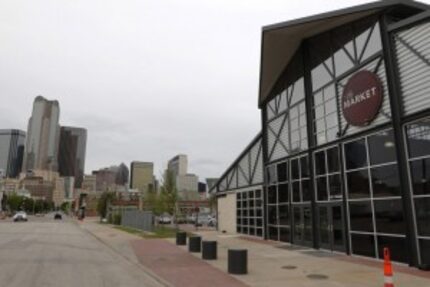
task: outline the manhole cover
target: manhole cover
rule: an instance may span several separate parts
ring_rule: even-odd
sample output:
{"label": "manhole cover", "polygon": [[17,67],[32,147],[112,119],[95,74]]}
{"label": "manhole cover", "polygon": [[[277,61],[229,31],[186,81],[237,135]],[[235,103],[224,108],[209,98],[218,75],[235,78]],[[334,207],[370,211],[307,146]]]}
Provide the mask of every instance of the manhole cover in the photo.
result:
{"label": "manhole cover", "polygon": [[282,269],[292,270],[297,268],[297,266],[289,265],[285,265],[287,266],[282,266]]}
{"label": "manhole cover", "polygon": [[310,279],[319,280],[329,279],[328,278],[328,276],[321,274],[310,274],[306,276]]}

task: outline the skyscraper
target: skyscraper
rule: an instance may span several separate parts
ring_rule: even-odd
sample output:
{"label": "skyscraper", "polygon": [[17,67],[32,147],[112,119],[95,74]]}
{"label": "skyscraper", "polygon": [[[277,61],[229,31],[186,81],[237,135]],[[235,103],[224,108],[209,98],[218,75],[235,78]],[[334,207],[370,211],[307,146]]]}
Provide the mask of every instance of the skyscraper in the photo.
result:
{"label": "skyscraper", "polygon": [[153,163],[151,162],[145,162],[133,161],[131,164],[131,169],[130,188],[135,189],[137,189],[142,192],[146,191],[148,187],[150,184],[154,184],[153,169]]}
{"label": "skyscraper", "polygon": [[186,175],[187,173],[187,168],[188,164],[187,155],[181,154],[179,154],[171,159],[168,163],[168,170],[170,170],[175,176],[182,175]]}
{"label": "skyscraper", "polygon": [[188,174],[188,164],[187,155],[179,154],[172,158],[168,163],[168,170],[174,175],[176,184],[176,188],[179,195],[182,199],[194,199],[198,197],[198,177],[194,174]]}
{"label": "skyscraper", "polygon": [[130,172],[128,171],[128,167],[123,163],[121,163],[116,169],[116,174],[115,183],[118,185],[126,185],[128,182],[128,176]]}
{"label": "skyscraper", "polygon": [[58,100],[50,101],[41,96],[37,96],[34,100],[32,114],[28,124],[27,137],[25,149],[23,169],[24,171],[33,170],[58,171],[57,162],[58,147],[60,134],[59,117],[60,110]]}
{"label": "skyscraper", "polygon": [[74,183],[76,188],[81,188],[84,172],[85,163],[86,147],[87,133],[86,129],[82,128],[72,127],[61,127],[59,146],[58,163],[59,172],[61,176],[71,176],[75,177]]}
{"label": "skyscraper", "polygon": [[17,177],[21,171],[24,152],[25,136],[25,132],[19,130],[11,129],[0,129],[0,174],[5,177],[12,178]]}

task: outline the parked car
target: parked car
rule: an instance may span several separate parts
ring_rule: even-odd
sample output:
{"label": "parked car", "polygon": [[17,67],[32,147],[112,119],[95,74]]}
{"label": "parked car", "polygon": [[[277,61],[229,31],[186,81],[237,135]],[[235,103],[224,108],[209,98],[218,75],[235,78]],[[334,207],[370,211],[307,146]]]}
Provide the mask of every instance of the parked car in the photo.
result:
{"label": "parked car", "polygon": [[170,224],[172,221],[172,217],[168,214],[165,214],[161,215],[158,219],[158,223],[161,224]]}
{"label": "parked car", "polygon": [[216,217],[212,216],[211,216],[210,220],[209,220],[207,225],[211,227],[216,227],[217,223],[217,221]]}
{"label": "parked car", "polygon": [[186,223],[186,217],[182,215],[176,215],[176,217],[174,217],[174,223],[181,224]]}
{"label": "parked car", "polygon": [[186,223],[193,224],[195,223],[196,219],[196,218],[195,214],[190,214],[186,216]]}
{"label": "parked car", "polygon": [[55,213],[54,218],[54,220],[61,220],[62,219],[62,215],[59,213]]}
{"label": "parked car", "polygon": [[212,217],[210,214],[206,213],[199,213],[197,216],[197,225],[199,226],[208,225],[209,222]]}
{"label": "parked car", "polygon": [[27,214],[23,211],[19,211],[21,212],[17,212],[13,217],[13,221],[15,222],[22,221],[26,221],[28,220],[27,218]]}

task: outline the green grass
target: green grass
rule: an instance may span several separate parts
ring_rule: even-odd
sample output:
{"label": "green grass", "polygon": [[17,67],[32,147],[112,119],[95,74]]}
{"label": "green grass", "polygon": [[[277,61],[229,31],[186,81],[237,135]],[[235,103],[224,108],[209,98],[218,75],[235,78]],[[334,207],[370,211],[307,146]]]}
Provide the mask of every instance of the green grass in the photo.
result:
{"label": "green grass", "polygon": [[[152,233],[129,227],[121,226],[113,226],[117,229],[146,238],[150,239],[153,238],[174,238],[176,235],[176,230],[175,228],[163,226],[159,226],[155,227]],[[192,235],[193,234],[188,234],[188,236]]]}

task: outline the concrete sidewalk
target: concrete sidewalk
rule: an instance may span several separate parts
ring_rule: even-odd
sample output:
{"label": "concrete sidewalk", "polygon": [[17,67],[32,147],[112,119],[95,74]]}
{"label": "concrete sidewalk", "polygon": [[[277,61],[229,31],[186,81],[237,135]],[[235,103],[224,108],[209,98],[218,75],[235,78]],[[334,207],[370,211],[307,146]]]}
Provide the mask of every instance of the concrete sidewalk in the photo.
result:
{"label": "concrete sidewalk", "polygon": [[[277,242],[265,241],[252,238],[246,238],[233,235],[220,234],[216,232],[197,232],[205,240],[218,240],[218,261],[207,261],[212,265],[225,272],[227,268],[227,248],[243,248],[248,249],[248,275],[235,277],[250,286],[271,286],[314,287],[335,286],[356,287],[360,286],[377,287],[383,286],[383,262],[375,260],[348,256],[343,254],[326,252],[287,244],[281,244]],[[430,273],[402,265],[393,264],[395,286],[417,287],[430,286]]]}
{"label": "concrete sidewalk", "polygon": [[216,286],[223,287],[227,286],[236,287],[241,287],[246,286],[244,283],[202,260],[192,255],[186,251],[165,239],[142,239],[141,237],[116,229],[110,225],[99,224],[94,219],[88,219],[78,223],[81,227],[114,250],[122,255],[132,262],[141,266],[143,270],[156,279],[163,286],[187,287]]}
{"label": "concrete sidewalk", "polygon": [[200,287],[204,286],[223,287],[227,286],[234,287],[242,287],[246,285],[240,281],[212,266],[206,262],[190,254],[190,253],[163,239],[149,239],[145,240],[136,240],[131,243],[142,265],[150,269],[159,276],[171,283],[173,286],[182,287]]}
{"label": "concrete sidewalk", "polygon": [[[214,231],[198,231],[203,239],[218,240],[218,260],[212,261],[202,261],[200,253],[189,253],[186,246],[176,247],[174,239],[146,239],[115,229],[109,225],[103,225],[96,223],[85,223],[80,225],[132,261],[139,264],[166,286],[259,286],[323,287],[327,286],[364,287],[378,287],[383,286],[383,279],[382,262],[370,259],[353,257],[337,253],[332,253],[251,238],[244,238],[236,235],[220,234]],[[430,286],[430,272],[426,272],[405,266],[394,264],[394,282],[396,287],[402,286],[415,287]],[[227,248],[248,248],[248,265],[249,275],[233,276],[227,273]]]}

